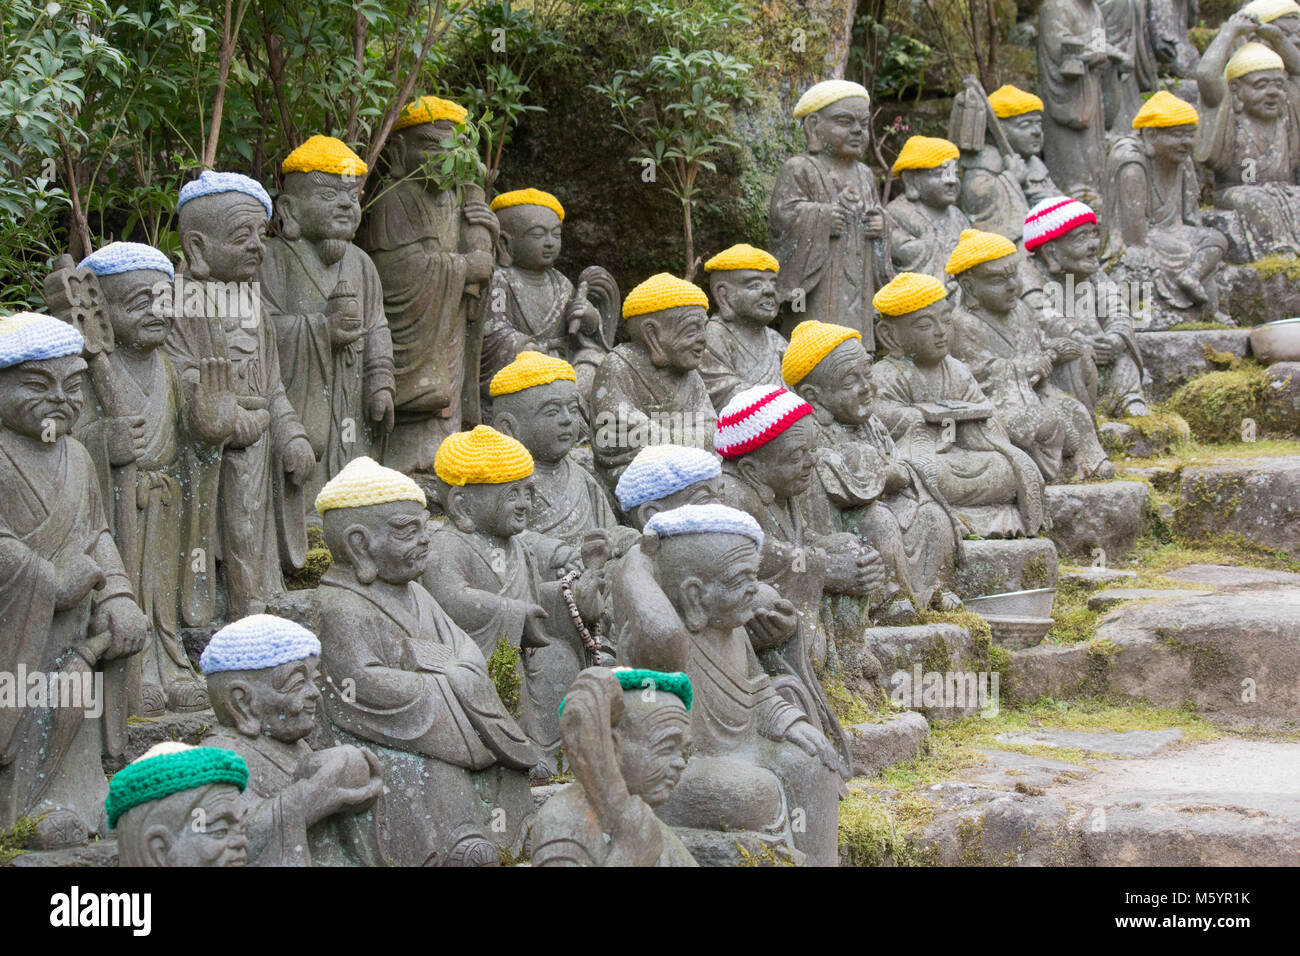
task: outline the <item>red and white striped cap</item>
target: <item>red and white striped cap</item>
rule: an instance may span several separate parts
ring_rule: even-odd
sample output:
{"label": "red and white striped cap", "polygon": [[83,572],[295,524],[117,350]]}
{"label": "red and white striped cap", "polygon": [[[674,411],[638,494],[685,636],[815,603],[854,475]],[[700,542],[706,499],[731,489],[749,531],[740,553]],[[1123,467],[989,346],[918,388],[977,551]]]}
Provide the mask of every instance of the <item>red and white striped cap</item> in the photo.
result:
{"label": "red and white striped cap", "polygon": [[724,458],[735,458],[755,450],[776,438],[799,419],[814,412],[811,405],[782,386],[758,385],[737,393],[722,410],[718,417],[714,443],[715,450]]}
{"label": "red and white striped cap", "polygon": [[1064,195],[1043,200],[1030,210],[1025,219],[1023,236],[1026,249],[1031,251],[1049,241],[1059,237],[1082,225],[1089,223],[1096,224],[1098,219],[1090,206]]}

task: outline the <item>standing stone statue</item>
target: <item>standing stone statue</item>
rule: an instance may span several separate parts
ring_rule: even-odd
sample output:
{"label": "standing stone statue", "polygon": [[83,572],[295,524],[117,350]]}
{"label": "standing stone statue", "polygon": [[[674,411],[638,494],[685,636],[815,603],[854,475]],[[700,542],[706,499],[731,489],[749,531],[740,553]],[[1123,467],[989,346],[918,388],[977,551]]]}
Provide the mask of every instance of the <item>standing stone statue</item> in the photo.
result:
{"label": "standing stone statue", "polygon": [[219,727],[204,739],[205,745],[225,748],[238,754],[249,768],[249,784],[244,794],[250,866],[299,866],[380,863],[374,847],[366,845],[351,815],[370,809],[385,786],[380,762],[371,750],[345,745],[314,751],[305,740],[316,728],[322,697],[316,682],[321,648],[318,638],[296,623],[269,615],[252,615],[217,630],[202,653],[200,663],[206,677]]}
{"label": "standing stone statue", "polygon": [[241,757],[231,750],[166,741],[155,745],[112,777],[105,804],[109,825],[117,831],[119,867],[218,867],[245,866],[249,857],[241,794],[246,789],[250,771]]}
{"label": "standing stone statue", "polygon": [[890,227],[892,261],[897,270],[929,274],[945,281],[944,263],[958,241],[961,231],[969,227],[969,220],[957,204],[961,187],[958,169],[959,149],[947,140],[918,136],[907,139],[893,166],[893,172],[901,177],[905,194],[892,200],[886,209]]}
{"label": "standing stone statue", "polygon": [[360,193],[367,166],[338,139],[316,135],[289,154],[281,165],[285,185],[276,203],[281,232],[266,243],[266,257],[260,271],[263,297],[276,333],[287,396],[301,420],[319,464],[311,488],[317,490],[354,457],[380,453],[394,420],[394,355],[379,274],[369,256],[351,242],[361,219]]}
{"label": "standing stone statue", "polygon": [[96,468],[85,448],[70,435],[83,405],[84,338],[74,327],[51,316],[25,312],[0,318],[0,564],[0,672],[11,677],[8,691],[0,695],[0,830],[10,827],[22,816],[38,818],[34,846],[47,849],[84,842],[90,834],[103,834],[106,783],[101,756],[121,757],[126,745],[125,660],[145,648],[150,626],[133,598],[132,586],[106,522]]}
{"label": "standing stone statue", "polygon": [[1098,0],[1105,23],[1107,43],[1122,54],[1122,59],[1111,58],[1104,75],[1103,90],[1104,113],[1107,131],[1126,131],[1142,104],[1142,94],[1156,89],[1158,68],[1151,27],[1149,9],[1150,0]]}
{"label": "standing stone statue", "polygon": [[565,750],[574,768],[575,781],[551,796],[539,811],[531,831],[531,860],[534,866],[698,866],[677,835],[654,813],[669,797],[687,763],[684,752],[690,741],[691,685],[685,674],[647,670],[588,668],[578,675],[563,701],[560,721]]}
{"label": "standing stone statue", "polygon": [[807,141],[807,153],[787,159],[776,179],[769,209],[770,246],[780,263],[778,287],[783,302],[791,303],[792,316],[842,324],[862,332],[867,349],[874,350],[873,328],[875,316],[869,304],[875,289],[892,275],[888,245],[888,233],[873,174],[863,162],[870,140],[870,99],[866,88],[843,79],[819,82],[803,94],[792,113],[801,120]]}
{"label": "standing stone statue", "polygon": [[[1181,78],[1192,77],[1198,65],[1200,54],[1191,41],[1188,32],[1197,22],[1198,5],[1197,0],[1148,0],[1148,18],[1151,43],[1157,61],[1165,71]],[[1289,2],[1294,0],[1263,0],[1270,3]],[[1295,23],[1300,27],[1300,16]]]}
{"label": "standing stone statue", "polygon": [[[365,843],[377,845],[381,859],[396,865],[470,866],[498,864],[499,849],[518,855],[533,808],[527,774],[540,755],[500,700],[480,648],[443,610],[420,582],[430,551],[424,493],[412,480],[367,458],[355,459],[323,489],[315,502],[334,561],[322,579],[318,594],[326,709],[338,740],[377,753],[386,786],[372,813],[358,819],[366,823]],[[374,767],[351,756],[342,770],[344,787],[365,789]]]}
{"label": "standing stone statue", "polygon": [[704,265],[716,311],[710,318],[707,329],[707,351],[699,369],[715,408],[722,409],[736,392],[760,384],[780,385],[780,362],[787,341],[771,325],[778,315],[780,304],[777,288],[779,265],[774,255],[741,243],[710,258]]}

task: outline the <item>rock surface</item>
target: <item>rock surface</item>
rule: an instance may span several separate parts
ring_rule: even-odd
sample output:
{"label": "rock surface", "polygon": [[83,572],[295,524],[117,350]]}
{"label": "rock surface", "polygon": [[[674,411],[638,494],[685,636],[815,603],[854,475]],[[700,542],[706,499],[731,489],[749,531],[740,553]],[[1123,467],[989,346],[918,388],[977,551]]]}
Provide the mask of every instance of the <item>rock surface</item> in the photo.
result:
{"label": "rock surface", "polygon": [[878,627],[866,629],[863,634],[865,646],[879,662],[882,669],[880,680],[885,692],[901,706],[924,713],[931,719],[950,719],[979,713],[979,701],[965,700],[965,686],[960,702],[955,691],[944,698],[946,703],[928,707],[924,702],[924,684],[917,685],[916,677],[918,667],[923,680],[926,675],[962,671],[980,671],[983,663],[976,658],[972,639],[966,628],[949,623],[898,627]]}
{"label": "rock surface", "polygon": [[1089,609],[1095,611],[1104,611],[1128,601],[1178,599],[1189,596],[1204,596],[1213,592],[1191,590],[1144,588],[1113,588],[1100,591],[1090,596],[1087,603]]}
{"label": "rock surface", "polygon": [[1167,749],[1183,737],[1183,731],[1176,729],[1152,731],[1100,732],[1042,729],[1030,731],[1005,733],[998,736],[1000,742],[1020,746],[1040,746],[1120,756],[1147,756]]}
{"label": "rock surface", "polygon": [[1121,559],[1133,549],[1144,522],[1149,494],[1147,486],[1139,482],[1125,481],[1111,481],[1103,483],[1047,486],[1047,505],[1052,518],[1051,538],[1061,556],[1106,564]]}
{"label": "rock surface", "polygon": [[1268,380],[1264,393],[1265,423],[1269,430],[1294,437],[1300,437],[1300,362],[1278,362],[1268,367],[1265,374]]}
{"label": "rock surface", "polygon": [[1276,585],[1300,585],[1300,574],[1258,568],[1208,564],[1194,564],[1166,572],[1164,576],[1176,580],[1208,585],[1221,588],[1244,587],[1264,587]]}
{"label": "rock surface", "polygon": [[1260,547],[1282,550],[1300,556],[1300,457],[1290,456],[1184,468],[1180,488],[1180,502],[1176,513],[1175,530],[1188,539],[1195,540],[1223,533],[1235,534]]}
{"label": "rock surface", "polygon": [[1204,350],[1207,345],[1215,351],[1229,353],[1243,359],[1249,354],[1249,329],[1230,329],[1207,331],[1182,331],[1138,332],[1137,339],[1148,379],[1147,396],[1159,402],[1165,400],[1184,383],[1213,368],[1205,356]]}
{"label": "rock surface", "polygon": [[929,725],[924,716],[916,711],[894,716],[881,723],[860,723],[848,728],[854,776],[873,776],[885,767],[913,758],[924,748],[929,735]]}
{"label": "rock surface", "polygon": [[1056,546],[1047,537],[1025,539],[963,541],[965,561],[957,570],[957,592],[965,598],[1004,592],[1056,586],[1060,566]]}
{"label": "rock surface", "polygon": [[1060,571],[1060,580],[1065,581],[1076,581],[1090,585],[1105,584],[1135,579],[1138,574],[1134,571],[1101,567],[1087,566],[1089,567],[1062,567]]}

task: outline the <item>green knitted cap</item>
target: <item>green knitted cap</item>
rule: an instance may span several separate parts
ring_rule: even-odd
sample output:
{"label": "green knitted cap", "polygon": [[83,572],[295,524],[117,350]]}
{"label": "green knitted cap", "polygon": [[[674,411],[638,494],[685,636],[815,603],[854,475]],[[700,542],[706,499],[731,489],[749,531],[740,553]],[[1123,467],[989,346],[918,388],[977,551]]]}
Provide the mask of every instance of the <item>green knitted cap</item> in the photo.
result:
{"label": "green knitted cap", "polygon": [[[650,688],[667,692],[677,696],[689,712],[693,699],[693,689],[688,676],[683,672],[663,672],[647,669],[615,668],[613,672],[624,690],[637,690]],[[561,701],[558,710],[562,714],[566,698]]]}
{"label": "green knitted cap", "polygon": [[105,806],[110,828],[115,828],[118,818],[124,813],[141,804],[161,799],[178,792],[216,783],[233,784],[242,792],[247,786],[248,771],[245,761],[234,751],[211,747],[193,747],[175,743],[157,746],[116,773],[111,780]]}

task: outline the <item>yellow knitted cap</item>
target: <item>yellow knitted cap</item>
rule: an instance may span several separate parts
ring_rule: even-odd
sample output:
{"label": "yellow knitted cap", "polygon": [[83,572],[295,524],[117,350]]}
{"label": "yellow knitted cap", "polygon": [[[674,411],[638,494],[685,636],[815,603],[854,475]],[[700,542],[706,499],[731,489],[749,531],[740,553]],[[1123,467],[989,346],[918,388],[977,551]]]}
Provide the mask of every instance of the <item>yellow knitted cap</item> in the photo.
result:
{"label": "yellow knitted cap", "polygon": [[565,217],[564,208],[553,194],[532,188],[503,193],[494,198],[489,206],[494,212],[504,208],[522,205],[536,205],[551,209],[563,221]]}
{"label": "yellow knitted cap", "polygon": [[659,273],[638,284],[623,301],[622,318],[628,318],[677,307],[696,306],[708,309],[707,295],[698,286],[667,273]]}
{"label": "yellow knitted cap", "polygon": [[1035,111],[1041,112],[1044,108],[1043,102],[1039,97],[1008,84],[1001,87],[988,96],[988,101],[995,115],[1002,120]]}
{"label": "yellow knitted cap", "polygon": [[1224,74],[1226,80],[1231,80],[1253,72],[1284,69],[1284,64],[1280,56],[1270,48],[1261,43],[1252,41],[1241,46],[1227,63]]}
{"label": "yellow knitted cap", "polygon": [[1018,249],[1013,242],[1002,235],[968,228],[960,233],[960,240],[947,261],[946,272],[952,275],[957,275],[978,264],[1002,258],[1014,254]]}
{"label": "yellow knitted cap", "polygon": [[468,114],[465,108],[453,102],[433,96],[423,96],[405,106],[393,126],[395,131],[404,129],[411,126],[435,122],[440,120],[449,121],[457,125],[463,124]]}
{"label": "yellow knitted cap", "polygon": [[932,275],[904,272],[898,274],[872,297],[872,305],[880,314],[888,316],[901,316],[924,308],[946,297],[946,290],[943,283]]}
{"label": "yellow knitted cap", "polygon": [[856,330],[843,326],[812,320],[805,320],[797,325],[792,332],[789,345],[785,351],[782,363],[782,377],[787,385],[793,386],[804,379],[834,348],[851,338],[861,339],[861,334]]}
{"label": "yellow knitted cap", "polygon": [[364,161],[343,142],[337,138],[320,135],[314,135],[288,155],[282,163],[282,173],[309,172],[321,172],[339,175],[364,176],[369,170]]}
{"label": "yellow knitted cap", "polygon": [[737,244],[717,254],[704,263],[705,272],[719,271],[750,270],[779,272],[779,262],[774,256],[765,251],[746,244]]}
{"label": "yellow knitted cap", "polygon": [[892,171],[896,174],[903,170],[916,169],[930,169],[938,167],[947,161],[959,159],[960,153],[956,145],[945,139],[920,136],[912,136],[905,143],[892,167]]}
{"label": "yellow knitted cap", "polygon": [[1198,113],[1192,105],[1166,91],[1159,91],[1148,99],[1134,117],[1131,126],[1135,129],[1154,127],[1169,127],[1198,124]]}
{"label": "yellow knitted cap", "polygon": [[322,488],[315,500],[316,512],[321,515],[332,509],[361,507],[397,501],[417,501],[423,506],[427,503],[425,494],[413,480],[400,472],[382,466],[370,458],[364,456],[353,459]]}
{"label": "yellow knitted cap", "polygon": [[1288,15],[1300,15],[1300,6],[1291,0],[1253,0],[1241,8],[1239,12],[1254,15],[1260,23],[1269,23],[1281,17]]}
{"label": "yellow knitted cap", "polygon": [[501,484],[526,478],[534,472],[534,461],[525,446],[515,439],[505,435],[488,426],[478,424],[471,431],[454,433],[442,441],[435,455],[435,472],[440,479],[449,485],[462,486],[469,484]]}
{"label": "yellow knitted cap", "polygon": [[558,380],[577,381],[574,367],[562,359],[534,351],[529,350],[518,353],[515,359],[495,374],[490,383],[490,396],[495,397],[514,393],[530,388],[551,383]]}
{"label": "yellow knitted cap", "polygon": [[851,97],[861,97],[870,102],[870,95],[866,88],[855,82],[843,80],[827,80],[814,85],[803,94],[793,109],[793,116],[798,119],[818,111],[839,100]]}

